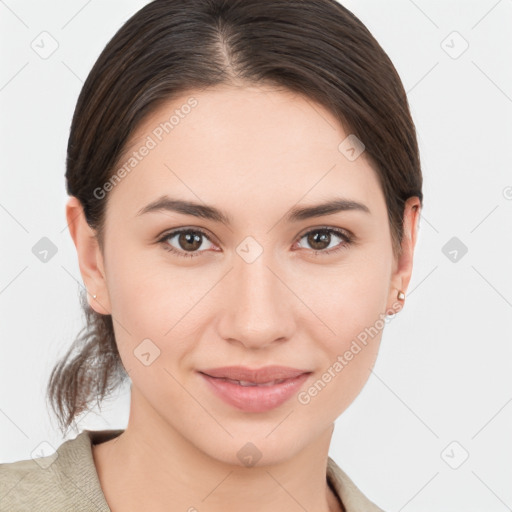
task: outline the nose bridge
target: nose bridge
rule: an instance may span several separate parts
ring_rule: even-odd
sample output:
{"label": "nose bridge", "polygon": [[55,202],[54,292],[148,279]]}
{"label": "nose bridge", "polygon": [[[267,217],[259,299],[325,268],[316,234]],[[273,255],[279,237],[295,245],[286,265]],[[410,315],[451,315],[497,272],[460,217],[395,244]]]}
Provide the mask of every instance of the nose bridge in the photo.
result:
{"label": "nose bridge", "polygon": [[234,259],[234,267],[228,282],[229,309],[227,316],[227,321],[223,323],[223,337],[235,339],[247,346],[260,347],[290,336],[293,319],[290,309],[292,305],[288,296],[290,292],[281,281],[282,280],[275,275],[281,273],[275,268],[276,264],[270,249],[266,249],[254,239],[248,238],[237,247],[237,254]]}
{"label": "nose bridge", "polygon": [[271,270],[273,266],[270,256],[262,254],[253,261],[248,262],[241,258],[235,265],[234,273],[235,283],[233,283],[234,288],[234,292],[240,301],[247,302],[245,301],[254,302],[253,307],[261,308],[263,305],[265,310],[275,301],[280,293],[277,286],[279,283],[275,275]]}

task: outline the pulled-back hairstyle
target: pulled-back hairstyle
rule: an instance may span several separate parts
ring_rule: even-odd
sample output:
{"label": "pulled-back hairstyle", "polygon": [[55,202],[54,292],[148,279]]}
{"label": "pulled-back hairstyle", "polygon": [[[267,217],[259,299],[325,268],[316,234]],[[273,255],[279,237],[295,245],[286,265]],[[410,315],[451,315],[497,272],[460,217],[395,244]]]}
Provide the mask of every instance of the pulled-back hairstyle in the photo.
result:
{"label": "pulled-back hairstyle", "polygon": [[[269,85],[299,93],[323,106],[334,115],[346,132],[356,135],[365,145],[365,155],[372,161],[386,200],[394,254],[399,255],[403,232],[404,203],[408,197],[417,196],[422,204],[422,178],[416,134],[403,85],[390,59],[360,20],[335,0],[155,0],[141,9],[124,24],[106,46],[91,70],[80,93],[70,128],[65,175],[68,194],[77,197],[81,204],[88,224],[96,233],[99,246],[103,252],[105,214],[108,197],[96,191],[112,178],[134,131],[146,117],[163,103],[190,91],[218,85]],[[53,370],[48,383],[47,396],[63,432],[72,424],[79,413],[88,410],[93,400],[100,401],[128,378],[117,350],[111,315],[99,315],[88,304],[86,290],[81,291],[81,302],[87,322],[69,350]]]}

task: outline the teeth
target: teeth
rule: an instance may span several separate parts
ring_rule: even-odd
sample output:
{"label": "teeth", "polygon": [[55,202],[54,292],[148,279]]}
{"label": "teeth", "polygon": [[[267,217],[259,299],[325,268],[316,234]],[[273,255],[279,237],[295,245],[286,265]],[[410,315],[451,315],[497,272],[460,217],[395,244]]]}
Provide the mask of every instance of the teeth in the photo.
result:
{"label": "teeth", "polygon": [[258,384],[247,381],[233,381],[242,386],[257,386]]}
{"label": "teeth", "polygon": [[256,386],[261,386],[265,387],[272,386],[278,384],[282,382],[287,379],[279,379],[265,383],[261,383],[259,384],[248,381],[241,381],[229,379],[224,379],[226,380],[237,384],[245,387]]}
{"label": "teeth", "polygon": [[280,384],[285,379],[280,379],[278,380],[273,380],[269,382],[263,382],[259,384],[257,384],[254,382],[250,382],[246,380],[236,380],[231,382],[235,382],[241,386],[275,386],[276,384]]}

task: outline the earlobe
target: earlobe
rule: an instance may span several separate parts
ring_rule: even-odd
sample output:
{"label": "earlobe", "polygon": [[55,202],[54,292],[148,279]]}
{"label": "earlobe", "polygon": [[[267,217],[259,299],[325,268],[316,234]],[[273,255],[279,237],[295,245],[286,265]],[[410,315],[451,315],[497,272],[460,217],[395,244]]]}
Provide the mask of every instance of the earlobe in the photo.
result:
{"label": "earlobe", "polygon": [[71,237],[76,247],[80,270],[85,287],[87,291],[89,303],[94,310],[98,313],[107,315],[110,314],[110,304],[104,271],[103,258],[95,235],[95,231],[89,226],[84,215],[83,208],[78,198],[71,196],[66,205],[66,217]]}
{"label": "earlobe", "polygon": [[401,253],[398,258],[395,271],[391,278],[388,311],[396,312],[402,309],[405,299],[406,291],[412,275],[414,249],[416,244],[419,226],[419,219],[421,208],[421,204],[418,197],[409,197],[405,203],[404,207],[403,230],[403,235],[401,245]]}

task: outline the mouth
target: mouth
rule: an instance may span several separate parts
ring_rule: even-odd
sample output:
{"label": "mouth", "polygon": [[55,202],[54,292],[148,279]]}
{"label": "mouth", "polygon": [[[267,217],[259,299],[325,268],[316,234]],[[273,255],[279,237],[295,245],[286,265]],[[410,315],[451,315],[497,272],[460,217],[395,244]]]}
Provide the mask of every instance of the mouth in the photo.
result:
{"label": "mouth", "polygon": [[255,370],[239,367],[222,368],[198,372],[207,383],[209,390],[229,405],[246,412],[265,412],[281,406],[293,396],[310,376],[312,371],[273,366]]}
{"label": "mouth", "polygon": [[257,369],[252,369],[240,366],[232,366],[202,370],[199,372],[211,377],[235,381],[244,385],[262,385],[266,384],[271,385],[288,379],[292,379],[306,373],[310,373],[309,370],[300,369],[289,367],[273,365],[264,367]]}
{"label": "mouth", "polygon": [[248,387],[254,386],[263,387],[267,387],[277,385],[289,379],[283,379],[273,380],[268,382],[258,383],[250,381],[243,381],[217,377],[213,377],[207,374],[204,374],[209,377],[224,381],[233,383],[241,386]]}

